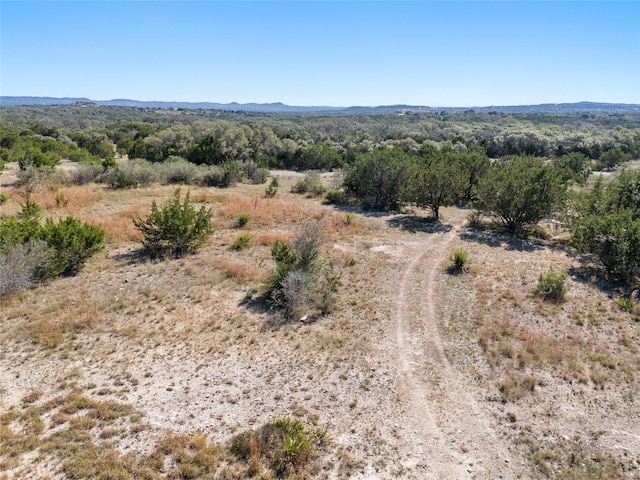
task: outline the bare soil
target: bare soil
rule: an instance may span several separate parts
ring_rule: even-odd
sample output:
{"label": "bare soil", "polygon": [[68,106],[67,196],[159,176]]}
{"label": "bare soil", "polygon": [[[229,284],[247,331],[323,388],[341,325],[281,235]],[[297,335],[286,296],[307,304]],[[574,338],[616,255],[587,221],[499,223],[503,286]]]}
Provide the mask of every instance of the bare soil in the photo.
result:
{"label": "bare soil", "polygon": [[[146,212],[152,200],[169,198],[174,188],[156,186],[144,190],[113,192],[101,185],[63,188],[70,201],[64,208],[51,203],[45,213],[55,216],[69,213],[107,225],[110,241],[105,251],[91,259],[82,273],[22,292],[0,304],[0,413],[25,410],[30,394],[40,404],[73,387],[90,397],[128,403],[141,413],[145,428],[115,438],[118,452],[148,453],[167,432],[204,434],[214,442],[227,442],[235,433],[255,428],[276,417],[289,416],[326,428],[333,442],[319,455],[310,478],[514,479],[519,478],[640,478],[640,389],[638,380],[640,321],[618,307],[618,298],[570,249],[547,240],[520,240],[465,226],[466,211],[448,207],[441,222],[430,222],[426,211],[417,210],[381,215],[355,211],[348,222],[344,211],[288,191],[297,178],[283,174],[277,199],[263,199],[264,186],[240,185],[229,190],[192,188],[191,197],[214,207],[216,232],[202,252],[179,260],[151,262],[141,256],[135,232],[117,222],[134,212]],[[343,273],[337,310],[312,321],[283,323],[255,295],[274,267],[269,249],[275,238],[290,238],[298,222],[314,217],[328,226],[322,255]],[[0,460],[11,466],[6,478],[64,478],[58,459],[23,451],[13,463],[5,461],[0,437]],[[567,302],[550,306],[530,295],[540,274],[552,267],[569,271]],[[228,248],[239,232],[233,221],[244,208],[252,217],[245,229],[255,240],[247,250],[235,251]],[[447,255],[454,246],[469,252],[471,271],[457,276],[447,272]],[[13,199],[1,211],[16,212],[19,196],[12,191]],[[10,168],[0,182],[9,183]]]}

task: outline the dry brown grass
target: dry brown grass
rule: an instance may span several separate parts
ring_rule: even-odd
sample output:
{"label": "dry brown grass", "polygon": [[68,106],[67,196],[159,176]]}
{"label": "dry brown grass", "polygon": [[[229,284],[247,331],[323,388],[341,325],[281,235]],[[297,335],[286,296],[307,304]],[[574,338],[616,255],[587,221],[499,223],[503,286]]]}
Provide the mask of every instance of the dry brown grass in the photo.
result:
{"label": "dry brown grass", "polygon": [[[150,478],[216,475],[220,478],[272,477],[254,440],[243,463],[228,454],[226,442],[236,434],[269,422],[275,416],[304,414],[329,427],[338,453],[327,453],[325,466],[309,473],[310,478],[423,477],[428,469],[405,467],[402,458],[418,459],[424,452],[408,422],[406,400],[398,390],[395,307],[402,272],[433,234],[390,228],[388,219],[350,215],[290,192],[284,179],[277,199],[264,199],[264,186],[240,185],[231,189],[191,188],[191,199],[213,206],[216,232],[197,255],[158,263],[136,255],[140,237],[129,217],[145,217],[154,198],[160,203],[174,194],[172,185],[120,191],[94,186],[62,188],[69,201],[66,207],[53,204],[55,196],[46,200],[45,216],[59,216],[68,211],[107,230],[107,251],[92,258],[77,277],[58,279],[3,301],[0,310],[0,468],[7,478],[99,478]],[[640,324],[633,316],[637,309],[624,310],[597,285],[569,276],[567,302],[556,307],[530,297],[539,275],[552,267],[573,270],[580,264],[562,250],[544,246],[518,250],[523,243],[470,241],[462,237],[455,242],[467,250],[474,267],[468,276],[435,275],[435,291],[445,354],[457,376],[469,379],[469,392],[501,437],[511,438],[521,478],[632,478],[638,467],[631,459],[640,449],[619,431],[637,432],[639,354]],[[331,259],[343,274],[337,311],[308,323],[283,324],[259,302],[246,302],[247,293],[258,291],[274,267],[269,248],[276,241],[290,241],[298,223],[309,218],[322,221],[329,241],[323,247],[323,258]],[[239,231],[234,225],[240,212],[252,217],[243,229],[254,238],[251,247],[237,252],[228,247]],[[215,473],[198,469],[202,459],[217,467]],[[600,442],[590,438],[589,431],[607,431]],[[410,294],[418,298],[425,293],[417,287]],[[421,368],[423,358],[415,357],[415,368]],[[589,441],[573,442],[576,434]]]}
{"label": "dry brown grass", "polygon": [[89,215],[82,216],[83,220],[93,224],[101,226],[105,231],[107,241],[111,243],[115,246],[119,246],[125,242],[142,242],[143,236],[133,223],[132,218],[144,218],[148,213],[148,209],[140,206],[130,206],[118,211],[114,214],[100,217]]}
{"label": "dry brown grass", "polygon": [[77,215],[86,207],[90,206],[104,198],[104,186],[77,186],[75,187],[68,187],[52,190],[46,190],[32,195],[32,201],[40,204],[45,211],[54,211],[61,215]]}
{"label": "dry brown grass", "polygon": [[252,198],[246,196],[231,195],[227,196],[221,196],[214,199],[221,201],[223,205],[219,210],[219,218],[231,223],[241,214],[249,214],[251,217],[251,225],[254,227],[265,228],[271,228],[275,225],[286,225],[293,224],[312,217],[316,217],[320,215],[320,210],[318,207],[308,208],[302,202],[294,200],[268,199],[256,197]]}
{"label": "dry brown grass", "polygon": [[227,257],[216,257],[214,264],[216,266],[223,271],[226,277],[235,279],[244,282],[259,279],[260,274],[256,266],[245,261],[235,259]]}

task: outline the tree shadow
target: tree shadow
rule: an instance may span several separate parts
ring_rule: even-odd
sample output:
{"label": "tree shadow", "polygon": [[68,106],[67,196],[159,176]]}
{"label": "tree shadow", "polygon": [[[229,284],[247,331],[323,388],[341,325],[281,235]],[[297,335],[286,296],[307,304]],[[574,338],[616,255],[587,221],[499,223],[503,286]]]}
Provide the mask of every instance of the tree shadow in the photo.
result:
{"label": "tree shadow", "polygon": [[127,265],[138,265],[148,263],[153,261],[147,254],[144,248],[137,248],[125,252],[115,253],[107,257],[118,262],[124,263]]}
{"label": "tree shadow", "polygon": [[486,229],[467,228],[462,230],[459,236],[462,240],[479,243],[494,248],[503,248],[509,251],[530,252],[537,251],[549,248],[562,248],[558,245],[554,245],[539,239],[522,238],[506,235],[505,234],[494,230]]}
{"label": "tree shadow", "polygon": [[414,215],[402,215],[387,220],[387,225],[392,228],[397,228],[412,233],[443,233],[451,231],[454,228],[450,225],[444,224],[432,217],[422,217]]}
{"label": "tree shadow", "polygon": [[606,294],[611,299],[630,295],[637,290],[637,287],[610,280],[607,276],[604,266],[596,263],[594,258],[588,255],[580,254],[580,266],[570,267],[567,272],[570,278],[575,282],[591,286]]}

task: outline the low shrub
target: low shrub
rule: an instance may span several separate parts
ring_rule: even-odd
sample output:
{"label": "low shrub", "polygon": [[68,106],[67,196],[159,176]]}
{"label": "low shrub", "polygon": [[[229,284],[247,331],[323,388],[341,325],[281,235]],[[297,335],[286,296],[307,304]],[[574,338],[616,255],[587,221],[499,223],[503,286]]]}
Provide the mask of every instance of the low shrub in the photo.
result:
{"label": "low shrub", "polygon": [[202,246],[213,232],[212,218],[213,212],[203,205],[197,211],[190,199],[189,192],[182,201],[180,195],[180,189],[176,189],[173,199],[166,202],[160,207],[153,201],[150,215],[144,220],[137,218],[133,219],[135,227],[144,235],[143,246],[150,256],[155,258],[168,256],[178,258],[186,254],[193,253]]}
{"label": "low shrub", "polygon": [[463,249],[457,248],[451,251],[448,258],[450,262],[449,271],[455,274],[466,272],[468,269],[468,261],[469,261],[467,252]]}
{"label": "low shrub", "polygon": [[51,251],[46,242],[41,240],[31,240],[25,243],[0,245],[0,297],[14,293],[22,289],[31,287],[35,285],[44,278],[48,276],[49,267],[51,259]]}
{"label": "low shrub", "polygon": [[105,237],[105,232],[101,227],[83,222],[71,216],[67,216],[56,223],[51,218],[47,218],[42,230],[41,238],[45,240],[48,246],[52,248],[54,253],[51,261],[50,272],[51,276],[76,274],[84,265],[89,258],[104,247]]}
{"label": "low shrub", "polygon": [[206,168],[202,175],[201,180],[201,184],[205,186],[213,187],[217,187],[221,188],[229,186],[227,182],[228,180],[223,169],[216,165],[211,165]]}
{"label": "low shrub", "polygon": [[268,198],[273,198],[277,194],[279,185],[279,181],[278,177],[273,177],[269,185],[266,187],[265,192],[265,196]]}
{"label": "low shrub", "polygon": [[76,185],[83,185],[94,182],[98,182],[100,178],[104,171],[103,167],[99,165],[76,165],[78,166],[69,173],[69,183]]}
{"label": "low shrub", "polygon": [[231,248],[235,250],[243,250],[249,246],[252,242],[252,238],[250,234],[246,233],[239,234],[231,245]]}
{"label": "low shrub", "polygon": [[191,185],[201,183],[203,177],[203,173],[200,167],[188,161],[181,157],[171,156],[160,165],[159,166],[159,173],[160,181],[164,184],[178,184]]}
{"label": "low shrub", "polygon": [[325,193],[325,199],[328,204],[337,205],[345,204],[347,200],[346,193],[341,189],[328,189]]}
{"label": "low shrub", "polygon": [[254,161],[248,160],[250,161],[245,161],[240,164],[243,171],[243,176],[248,179],[249,182],[253,184],[261,184],[265,183],[269,175],[269,171],[267,169],[259,167]]}
{"label": "low shrub", "polygon": [[108,169],[102,176],[102,181],[114,189],[123,189],[145,187],[157,180],[157,173],[153,166],[147,161],[143,159],[133,159],[115,169]]}
{"label": "low shrub", "polygon": [[565,282],[568,274],[564,271],[555,271],[552,269],[546,274],[540,274],[537,285],[534,291],[534,295],[548,302],[555,303],[560,303],[564,301],[566,292]]}
{"label": "low shrub", "polygon": [[295,185],[291,188],[293,192],[302,194],[307,193],[314,195],[320,195],[324,193],[326,189],[322,183],[319,174],[314,172],[310,172],[303,178],[297,181]]}
{"label": "low shrub", "polygon": [[250,220],[251,216],[246,213],[242,213],[237,216],[235,225],[237,228],[241,228],[247,225]]}
{"label": "low shrub", "polygon": [[306,427],[302,422],[285,417],[272,420],[255,431],[246,431],[236,435],[231,439],[229,451],[239,459],[251,463],[253,468],[257,470],[264,462],[278,478],[287,477],[302,475],[307,472],[310,463],[319,449],[327,445],[330,441],[325,430],[313,430]]}

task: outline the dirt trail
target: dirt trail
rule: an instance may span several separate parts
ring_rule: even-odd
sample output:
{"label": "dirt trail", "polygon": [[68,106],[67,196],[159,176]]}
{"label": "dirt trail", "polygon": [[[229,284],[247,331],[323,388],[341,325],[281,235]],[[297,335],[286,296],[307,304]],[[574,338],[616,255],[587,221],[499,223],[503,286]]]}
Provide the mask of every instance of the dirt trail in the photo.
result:
{"label": "dirt trail", "polygon": [[513,462],[506,444],[500,439],[491,425],[491,420],[469,392],[473,388],[449,362],[438,328],[439,321],[435,307],[435,279],[446,254],[464,221],[464,216],[452,218],[451,231],[432,234],[404,271],[397,297],[396,317],[397,341],[401,382],[401,394],[409,403],[409,424],[404,427],[419,436],[418,442],[423,446],[422,453],[426,458],[416,458],[416,465],[423,465],[425,478],[439,479],[478,479],[515,478],[516,474],[512,469]]}

